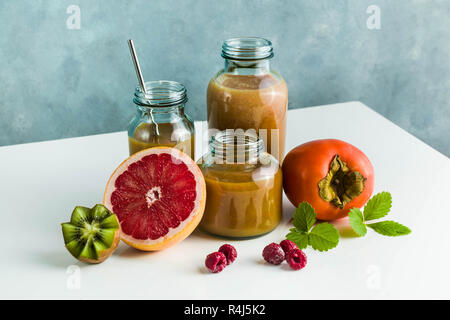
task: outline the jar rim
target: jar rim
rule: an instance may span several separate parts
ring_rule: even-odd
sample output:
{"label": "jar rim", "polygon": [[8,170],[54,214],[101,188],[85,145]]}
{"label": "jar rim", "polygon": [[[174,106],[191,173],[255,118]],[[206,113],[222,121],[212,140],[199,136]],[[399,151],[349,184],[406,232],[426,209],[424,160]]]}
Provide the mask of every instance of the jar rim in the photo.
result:
{"label": "jar rim", "polygon": [[145,82],[146,94],[140,86],[136,86],[134,96],[133,102],[141,106],[158,107],[168,107],[176,105],[183,104],[187,102],[187,92],[185,87],[180,83],[175,81],[163,80],[158,80],[154,81]]}
{"label": "jar rim", "polygon": [[266,39],[258,37],[239,37],[225,40],[222,45],[222,57],[226,59],[237,60],[256,60],[272,58],[274,56],[272,42]]}
{"label": "jar rim", "polygon": [[233,163],[237,159],[237,163],[246,162],[255,162],[264,151],[265,153],[265,148],[263,140],[259,137],[255,130],[231,129],[226,129],[228,130],[219,131],[210,138],[209,145],[212,155],[216,158],[227,159],[227,163]]}

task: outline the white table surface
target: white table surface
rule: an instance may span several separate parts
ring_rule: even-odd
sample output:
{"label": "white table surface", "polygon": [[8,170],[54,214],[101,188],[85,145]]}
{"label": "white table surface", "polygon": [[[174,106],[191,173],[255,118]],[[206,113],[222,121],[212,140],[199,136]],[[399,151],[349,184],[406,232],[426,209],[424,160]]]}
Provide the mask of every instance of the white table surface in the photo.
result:
{"label": "white table surface", "polygon": [[[288,115],[287,150],[307,141],[322,138],[338,138],[358,146],[371,160],[375,169],[375,192],[386,190],[393,195],[393,206],[389,217],[411,227],[412,235],[395,238],[384,237],[370,230],[364,238],[342,237],[337,248],[323,254],[307,248],[308,266],[300,271],[291,271],[285,262],[282,266],[266,265],[260,255],[266,243],[282,241],[290,226],[288,222],[295,208],[284,198],[284,221],[275,231],[261,238],[243,241],[230,241],[214,238],[196,231],[183,242],[164,251],[153,253],[140,252],[121,243],[117,251],[101,265],[87,265],[76,261],[64,248],[60,222],[68,221],[74,205],[92,206],[101,202],[107,180],[116,167],[127,155],[127,135],[123,132],[4,147],[0,147],[0,215],[3,228],[1,232],[0,298],[65,299],[117,298],[172,299],[252,299],[387,298],[450,298],[450,208],[450,160],[359,102],[291,110]],[[209,274],[204,267],[205,256],[227,242],[232,243],[238,250],[238,260],[219,274]],[[348,221],[337,224],[339,229],[348,228]]]}

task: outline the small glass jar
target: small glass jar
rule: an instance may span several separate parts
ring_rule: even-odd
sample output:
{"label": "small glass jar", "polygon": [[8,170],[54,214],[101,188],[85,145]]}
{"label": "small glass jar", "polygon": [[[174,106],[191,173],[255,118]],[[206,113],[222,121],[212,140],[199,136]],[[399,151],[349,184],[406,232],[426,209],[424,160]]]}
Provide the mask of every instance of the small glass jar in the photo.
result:
{"label": "small glass jar", "polygon": [[180,83],[172,81],[150,81],[145,83],[147,93],[144,93],[140,86],[136,87],[133,101],[137,108],[137,113],[128,126],[129,150],[130,155],[145,149],[158,146],[166,146],[176,148],[184,152],[194,159],[194,139],[195,131],[193,122],[185,112],[184,108],[187,101],[187,95],[185,87]]}
{"label": "small glass jar", "polygon": [[278,225],[282,218],[282,173],[278,161],[271,155],[266,152],[263,141],[258,136],[254,130],[226,130],[217,133],[211,137],[209,144],[209,152],[202,157],[198,162],[205,179],[207,191],[206,207],[200,225],[200,229],[210,234],[232,238],[247,238],[259,236],[270,232]]}
{"label": "small glass jar", "polygon": [[222,56],[224,60],[224,68],[214,75],[210,81],[207,91],[207,112],[208,128],[222,130],[231,129],[255,129],[265,142],[267,152],[273,155],[281,162],[284,155],[286,128],[286,121],[288,98],[288,88],[281,75],[271,69],[270,60],[274,56],[272,44],[269,40],[255,37],[235,38],[224,41],[222,47]]}

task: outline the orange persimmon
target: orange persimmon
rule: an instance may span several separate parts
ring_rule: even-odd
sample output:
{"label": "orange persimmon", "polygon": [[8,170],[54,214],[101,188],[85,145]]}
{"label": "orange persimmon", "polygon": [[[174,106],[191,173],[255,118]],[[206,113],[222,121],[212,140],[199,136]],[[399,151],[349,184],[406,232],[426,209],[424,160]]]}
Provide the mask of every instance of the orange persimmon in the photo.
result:
{"label": "orange persimmon", "polygon": [[360,208],[368,201],[372,194],[374,186],[374,170],[370,161],[364,153],[353,145],[337,139],[325,139],[312,141],[298,146],[290,151],[286,156],[282,164],[283,178],[283,188],[288,198],[296,208],[302,202],[307,201],[315,210],[319,220],[332,220],[345,217],[351,208],[356,207]]}

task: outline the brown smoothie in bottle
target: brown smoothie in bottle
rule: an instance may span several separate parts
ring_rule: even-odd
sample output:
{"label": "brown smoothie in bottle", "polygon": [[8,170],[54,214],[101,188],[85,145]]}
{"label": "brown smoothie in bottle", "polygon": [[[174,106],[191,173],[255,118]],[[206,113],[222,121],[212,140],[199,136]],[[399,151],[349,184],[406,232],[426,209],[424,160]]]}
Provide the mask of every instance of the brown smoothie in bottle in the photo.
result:
{"label": "brown smoothie in bottle", "polygon": [[[271,154],[281,162],[284,155],[286,127],[286,120],[288,96],[288,90],[285,82],[280,76],[272,74],[252,75],[238,75],[223,73],[210,81],[207,91],[207,107],[208,127],[221,130],[232,129],[254,129],[257,133],[261,134],[260,129],[267,129],[267,137],[261,136],[265,141],[267,148],[267,152]],[[272,131],[273,128],[278,131]]]}

